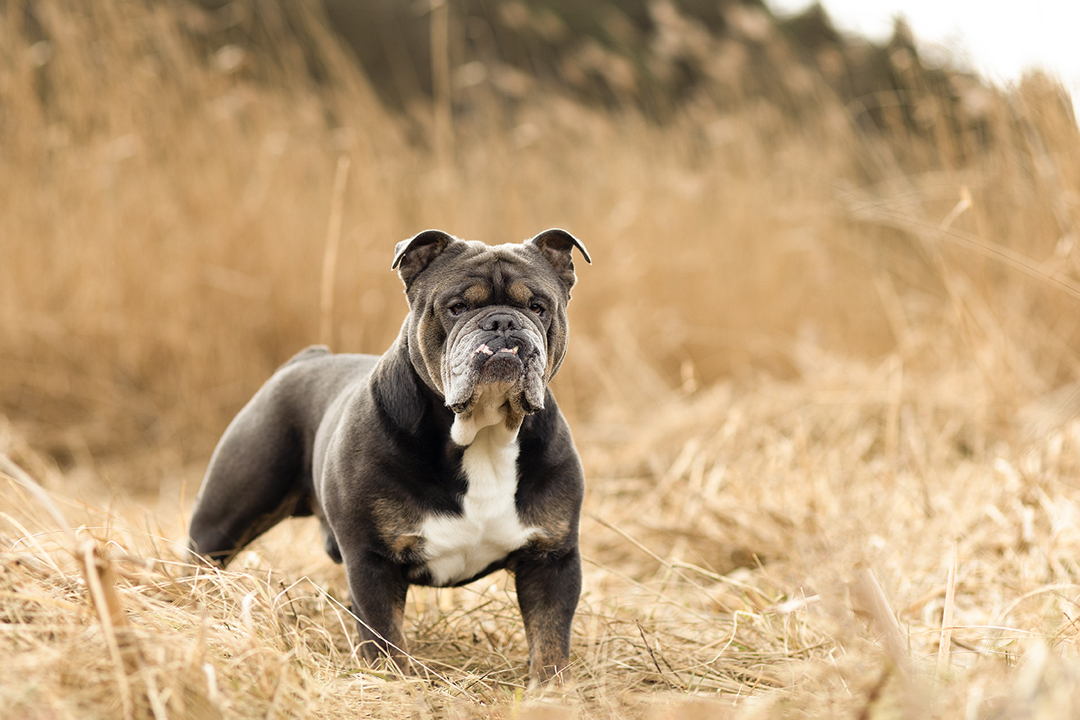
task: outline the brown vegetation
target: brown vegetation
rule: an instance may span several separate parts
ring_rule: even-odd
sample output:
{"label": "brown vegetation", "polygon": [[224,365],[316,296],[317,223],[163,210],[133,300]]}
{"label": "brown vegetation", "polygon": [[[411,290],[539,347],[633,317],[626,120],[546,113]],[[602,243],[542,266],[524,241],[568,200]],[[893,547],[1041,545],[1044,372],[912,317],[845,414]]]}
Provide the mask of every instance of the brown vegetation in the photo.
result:
{"label": "brown vegetation", "polygon": [[[231,3],[222,8],[113,0],[84,4],[45,0],[0,7],[0,451],[47,488],[47,503],[0,476],[0,705],[10,717],[561,717],[1067,717],[1080,709],[1075,622],[1080,583],[1080,426],[1077,422],[1080,131],[1059,86],[1037,73],[1004,92],[945,69],[928,73],[903,46],[872,55],[889,66],[889,89],[855,97],[826,68],[860,67],[857,49],[840,44],[841,66],[822,49],[811,63],[774,24],[735,44],[667,3],[652,5],[651,23],[706,73],[659,117],[637,102],[588,103],[574,90],[501,64],[475,83],[453,82],[400,112],[390,110],[308,3]],[[572,421],[590,481],[582,537],[587,587],[575,627],[577,688],[553,711],[520,694],[526,653],[512,592],[501,577],[452,591],[414,593],[406,629],[427,674],[396,679],[357,665],[342,573],[320,551],[313,526],[296,520],[269,533],[225,573],[190,575],[180,563],[185,514],[212,445],[237,409],[280,362],[318,337],[326,313],[334,350],[380,352],[396,333],[406,305],[389,261],[393,243],[427,226],[490,242],[514,241],[560,225],[584,239],[596,264],[581,269],[572,307],[572,349],[555,388]],[[790,86],[782,97],[736,80],[747,59],[763,56]]]}

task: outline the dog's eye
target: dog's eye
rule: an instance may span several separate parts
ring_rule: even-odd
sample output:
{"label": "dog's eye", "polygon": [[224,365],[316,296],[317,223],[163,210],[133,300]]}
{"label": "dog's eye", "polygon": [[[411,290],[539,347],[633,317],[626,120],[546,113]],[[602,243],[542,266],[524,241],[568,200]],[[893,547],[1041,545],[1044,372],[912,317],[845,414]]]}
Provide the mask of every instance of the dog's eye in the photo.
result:
{"label": "dog's eye", "polygon": [[459,316],[465,312],[468,308],[468,305],[464,302],[460,302],[455,303],[448,308],[451,315],[455,316]]}
{"label": "dog's eye", "polygon": [[529,309],[539,317],[543,317],[545,313],[545,308],[541,303],[533,301],[529,306]]}

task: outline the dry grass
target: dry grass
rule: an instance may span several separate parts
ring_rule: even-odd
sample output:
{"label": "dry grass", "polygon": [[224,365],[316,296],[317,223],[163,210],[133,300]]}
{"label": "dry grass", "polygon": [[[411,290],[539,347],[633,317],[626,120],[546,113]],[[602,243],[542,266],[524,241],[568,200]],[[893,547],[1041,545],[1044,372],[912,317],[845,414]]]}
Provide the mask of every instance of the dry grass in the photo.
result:
{"label": "dry grass", "polygon": [[[426,149],[423,107],[406,123],[382,110],[364,81],[301,2],[238,21],[260,44],[213,46],[207,26],[222,18],[181,4],[38,2],[39,31],[27,31],[16,2],[0,10],[0,447],[43,484],[67,520],[60,522],[20,486],[0,476],[0,705],[8,717],[672,717],[1066,717],[1080,712],[1075,621],[1080,593],[1080,425],[1077,421],[1080,135],[1056,84],[1036,74],[1008,92],[976,89],[981,130],[910,134],[900,118],[876,135],[811,77],[800,86],[807,110],[797,123],[764,100],[747,98],[736,112],[702,94],[660,127],[629,111],[611,115],[535,87],[513,104],[485,85],[457,90],[453,133]],[[323,333],[337,350],[379,352],[405,315],[398,281],[388,268],[392,243],[428,226],[492,242],[519,239],[556,224],[584,238],[595,260],[574,292],[572,352],[556,384],[586,462],[585,590],[574,632],[576,689],[565,699],[521,697],[526,651],[512,589],[501,575],[455,591],[414,591],[406,617],[412,651],[429,671],[401,679],[358,665],[342,572],[320,553],[314,526],[297,520],[274,529],[224,573],[193,574],[179,562],[186,512],[212,444],[232,414],[279,362]],[[929,128],[953,127],[937,105],[919,112]]]}
{"label": "dry grass", "polygon": [[[981,407],[968,378],[958,374],[925,388],[893,358],[874,368],[807,351],[798,383],[768,381],[742,391],[725,384],[664,403],[649,422],[637,422],[614,442],[608,425],[579,428],[590,480],[582,538],[587,575],[574,635],[576,691],[558,706],[588,718],[693,717],[677,703],[706,698],[749,717],[961,716],[965,709],[1011,717],[1060,718],[1076,711],[1080,686],[1062,658],[1076,658],[1080,495],[1075,484],[1080,427],[1074,420],[1043,429],[1037,437],[988,443],[970,410]],[[225,573],[194,575],[178,561],[183,518],[181,497],[164,495],[149,508],[119,496],[108,511],[68,499],[90,493],[84,478],[45,477],[80,539],[92,538],[111,558],[129,627],[117,631],[134,717],[291,716],[513,716],[536,700],[520,698],[527,654],[511,583],[498,576],[455,591],[414,590],[407,613],[407,636],[428,672],[421,678],[396,679],[358,665],[342,572],[321,554],[315,524],[292,520],[259,541]],[[72,547],[37,501],[10,484],[5,489],[2,644],[13,653],[0,692],[15,717],[119,717],[124,706],[108,644]],[[945,607],[953,617],[945,666],[937,672]],[[954,600],[946,603],[953,543],[956,547]],[[883,597],[884,611],[867,597],[867,583]],[[958,443],[986,449],[957,452]]]}

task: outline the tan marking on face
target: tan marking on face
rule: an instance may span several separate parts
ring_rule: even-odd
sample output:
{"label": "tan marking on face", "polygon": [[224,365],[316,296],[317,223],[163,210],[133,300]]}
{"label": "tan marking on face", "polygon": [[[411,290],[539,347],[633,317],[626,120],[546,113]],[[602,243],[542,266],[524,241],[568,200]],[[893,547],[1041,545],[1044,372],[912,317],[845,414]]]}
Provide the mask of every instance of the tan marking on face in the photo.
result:
{"label": "tan marking on face", "polygon": [[507,291],[510,298],[513,302],[519,305],[526,305],[532,297],[532,292],[525,283],[519,280],[512,283],[509,287]]}
{"label": "tan marking on face", "polygon": [[421,320],[419,329],[421,354],[432,383],[439,392],[443,392],[441,373],[439,365],[441,361],[441,353],[445,337],[441,323],[434,317],[429,315]]}
{"label": "tan marking on face", "polygon": [[559,318],[555,318],[551,329],[549,329],[547,338],[548,342],[545,369],[545,383],[550,382],[558,366],[562,361],[565,350],[565,343],[563,339],[565,336],[566,326],[559,321]]}
{"label": "tan marking on face", "polygon": [[490,295],[489,289],[484,284],[476,284],[468,288],[464,293],[464,297],[470,305],[478,305],[487,301]]}

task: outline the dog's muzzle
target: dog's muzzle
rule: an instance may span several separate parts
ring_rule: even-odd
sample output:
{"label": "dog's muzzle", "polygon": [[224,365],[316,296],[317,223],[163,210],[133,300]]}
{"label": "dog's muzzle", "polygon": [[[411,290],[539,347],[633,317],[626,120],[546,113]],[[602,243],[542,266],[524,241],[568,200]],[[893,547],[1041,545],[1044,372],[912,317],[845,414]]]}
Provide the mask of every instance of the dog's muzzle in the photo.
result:
{"label": "dog's muzzle", "polygon": [[458,414],[469,412],[483,394],[503,396],[512,409],[527,414],[542,410],[544,405],[544,373],[546,365],[546,352],[543,337],[532,320],[519,311],[508,308],[493,308],[456,326],[448,339],[448,346],[443,358],[442,376],[446,405]]}

